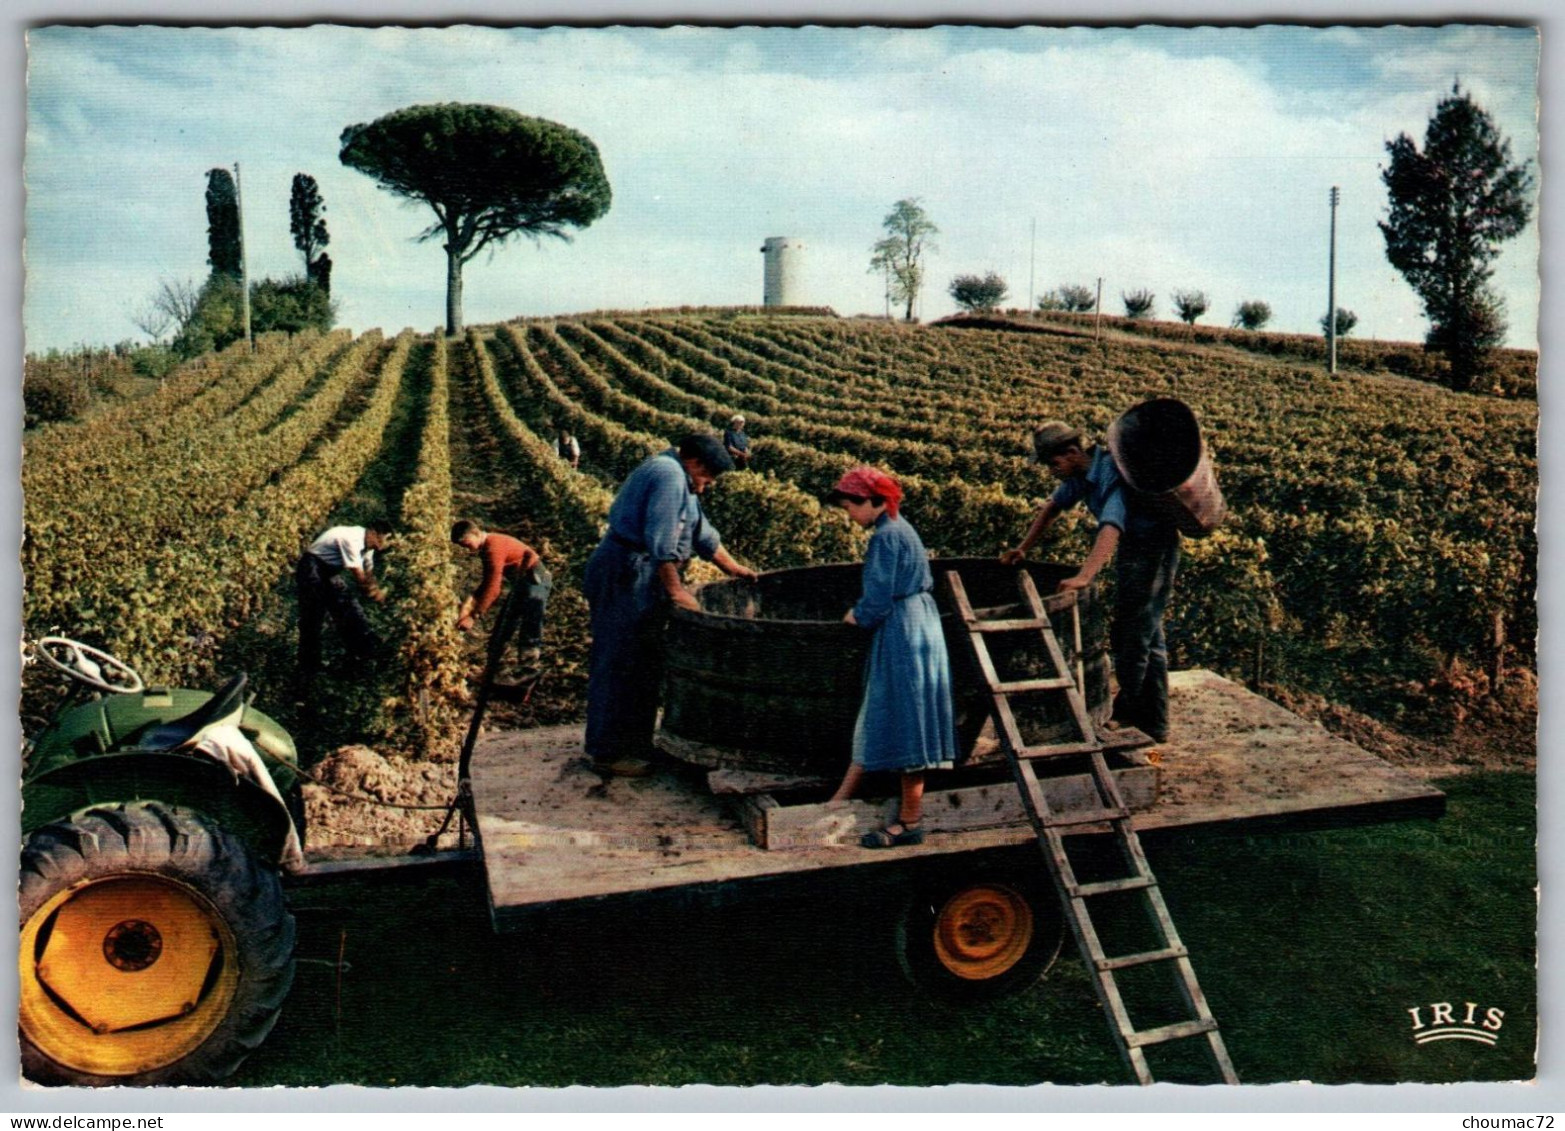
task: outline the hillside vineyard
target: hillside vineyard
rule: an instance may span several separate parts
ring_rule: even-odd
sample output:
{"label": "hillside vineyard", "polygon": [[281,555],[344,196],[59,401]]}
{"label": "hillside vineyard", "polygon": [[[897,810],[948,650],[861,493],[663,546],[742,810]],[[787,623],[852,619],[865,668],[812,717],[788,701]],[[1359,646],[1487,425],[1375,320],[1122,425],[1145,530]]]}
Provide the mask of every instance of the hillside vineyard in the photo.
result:
{"label": "hillside vineyard", "polygon": [[[937,556],[990,556],[1015,543],[1052,480],[1026,460],[1025,436],[1039,419],[1065,418],[1100,436],[1118,414],[1147,396],[1176,396],[1196,409],[1232,514],[1212,538],[1188,542],[1169,630],[1174,662],[1340,697],[1386,715],[1407,686],[1494,662],[1496,651],[1533,666],[1537,404],[1461,393],[1395,376],[1339,373],[1217,344],[953,326],[915,327],[829,317],[671,314],[534,320],[471,329],[463,336],[342,332],[273,337],[190,362],[148,396],[28,434],[25,463],[25,633],[67,632],[109,650],[158,681],[205,687],[244,666],[274,687],[287,678],[285,646],[268,661],[241,654],[242,636],[292,634],[291,568],[304,542],[330,523],[388,516],[400,529],[382,626],[394,648],[377,668],[381,741],[418,756],[449,740],[470,659],[450,625],[463,585],[447,543],[450,520],[483,504],[469,497],[479,458],[513,491],[511,516],[557,567],[558,617],[550,623],[562,656],[581,653],[580,570],[598,538],[615,485],[641,460],[691,430],[720,431],[734,412],[744,413],[756,451],[751,471],[723,477],[707,506],[732,554],[762,570],[860,558],[859,535],[819,498],[849,465],[874,462],[905,482],[907,514]],[[1063,561],[1086,553],[1087,524],[1073,515],[1040,553]],[[555,714],[579,711],[583,676],[574,664],[559,673]],[[552,438],[565,427],[582,442],[579,472],[554,457]]]}

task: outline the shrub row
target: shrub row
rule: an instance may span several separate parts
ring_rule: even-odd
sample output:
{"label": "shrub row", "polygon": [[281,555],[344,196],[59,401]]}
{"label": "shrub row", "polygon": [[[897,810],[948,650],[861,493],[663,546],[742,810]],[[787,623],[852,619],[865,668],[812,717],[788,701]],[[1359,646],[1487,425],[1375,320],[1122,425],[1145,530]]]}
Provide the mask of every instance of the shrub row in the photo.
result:
{"label": "shrub row", "polygon": [[[734,474],[722,477],[705,501],[705,506],[731,553],[760,569],[776,569],[852,558],[861,543],[839,516],[824,512],[818,500],[771,474]],[[618,482],[647,457],[667,448],[680,437],[676,430],[666,439],[625,428],[567,400],[533,356],[515,326],[503,326],[495,336],[511,371],[521,378],[517,399],[543,405],[553,420],[562,421],[575,431],[598,466]]]}
{"label": "shrub row", "polygon": [[282,471],[218,519],[188,532],[186,537],[141,549],[148,556],[138,578],[116,578],[114,585],[77,597],[70,622],[153,679],[199,687],[216,677],[212,662],[221,639],[259,610],[277,581],[289,571],[306,543],[337,502],[347,494],[379,450],[384,431],[401,390],[404,367],[414,337],[408,331],[383,348],[377,331],[365,336],[375,348],[364,368],[374,371],[373,385],[360,411],[300,462]]}
{"label": "shrub row", "polygon": [[399,510],[398,546],[399,574],[403,580],[394,609],[401,685],[391,715],[396,721],[388,740],[393,747],[415,753],[433,753],[449,746],[457,729],[460,709],[466,695],[464,655],[454,623],[455,601],[450,529],[453,520],[450,439],[450,386],[446,338],[437,330],[423,349],[429,380],[428,400],[413,481],[403,494]]}
{"label": "shrub row", "polygon": [[[111,459],[92,476],[43,479],[41,466],[27,494],[23,562],[29,581],[30,621],[69,622],[67,610],[81,602],[93,604],[95,592],[136,588],[149,550],[201,534],[207,523],[230,511],[255,488],[294,464],[339,412],[352,390],[366,378],[365,363],[380,344],[379,330],[337,350],[318,370],[311,368],[317,356],[313,349],[300,352],[276,367],[279,372],[261,391],[220,418],[205,411],[181,414],[181,432],[169,431],[158,445],[130,451],[126,460]],[[89,426],[111,448],[114,434],[95,422]],[[305,390],[314,390],[305,401],[296,400]]]}
{"label": "shrub row", "polygon": [[[1017,540],[1033,510],[1030,502],[1011,496],[999,485],[974,486],[959,478],[942,481],[904,472],[892,466],[907,493],[906,511],[932,550],[949,555],[994,553]],[[550,361],[568,369],[573,388],[594,410],[636,428],[646,428],[671,437],[687,431],[712,428],[708,420],[659,409],[613,388],[608,379],[549,327],[528,326],[526,342],[537,342]],[[867,459],[861,452],[874,449],[875,437],[867,432],[844,430],[845,451],[828,453],[790,439],[771,439],[759,447],[751,468],[797,487],[812,498],[820,498],[846,469]],[[641,381],[647,388],[655,387],[656,379],[642,374]],[[1072,518],[1062,529],[1075,530],[1077,523]]]}
{"label": "shrub row", "polygon": [[[955,476],[950,460],[905,446],[893,464],[879,419],[855,407],[881,399],[889,377],[915,412],[945,413],[951,447],[1013,444],[1018,455],[1027,423],[1057,415],[1099,435],[1120,411],[1148,395],[1177,395],[1197,408],[1231,506],[1230,525],[1214,540],[1188,544],[1180,599],[1170,630],[1181,659],[1252,675],[1263,656],[1266,675],[1319,687],[1324,664],[1332,681],[1375,680],[1488,658],[1498,633],[1525,663],[1537,625],[1528,594],[1536,583],[1534,408],[1346,372],[1331,380],[1309,368],[1252,364],[1239,355],[1182,342],[1094,342],[1063,336],[946,329],[935,333],[837,320],[725,323],[714,320],[633,318],[611,327],[598,322],[536,331],[540,355],[562,375],[560,393],[610,420],[667,436],[681,426],[717,427],[737,404],[752,419],[756,467],[815,495],[853,458],[883,461],[909,485],[908,514],[940,552],[988,553],[1018,538],[1030,506],[1000,489],[1017,481],[1004,475]],[[792,401],[827,412],[834,387],[846,422],[841,431],[779,421]],[[1077,522],[1047,552],[1069,561],[1084,551],[1086,522]]]}
{"label": "shrub row", "polygon": [[[1102,325],[1117,331],[1144,337],[1208,345],[1220,344],[1272,357],[1286,357],[1324,366],[1329,345],[1323,335],[1256,331],[1220,326],[1188,326],[1183,323],[1105,315]],[[1339,337],[1337,345],[1338,366],[1371,373],[1386,372],[1450,387],[1450,366],[1443,356],[1417,343]],[[1537,351],[1503,348],[1490,352],[1486,384],[1477,391],[1509,398],[1537,400]],[[1036,320],[1023,318],[952,318],[935,325],[984,326],[1022,331],[1061,326],[1076,334],[1090,333],[1093,316],[1058,312],[1039,313]]]}
{"label": "shrub row", "polygon": [[533,518],[544,528],[558,533],[574,563],[583,563],[600,538],[613,495],[589,477],[579,474],[556,456],[552,444],[540,438],[516,413],[500,385],[492,359],[476,327],[469,329],[465,342],[469,359],[476,367],[488,410],[509,446],[511,467],[519,479],[518,487],[527,492],[533,501]]}

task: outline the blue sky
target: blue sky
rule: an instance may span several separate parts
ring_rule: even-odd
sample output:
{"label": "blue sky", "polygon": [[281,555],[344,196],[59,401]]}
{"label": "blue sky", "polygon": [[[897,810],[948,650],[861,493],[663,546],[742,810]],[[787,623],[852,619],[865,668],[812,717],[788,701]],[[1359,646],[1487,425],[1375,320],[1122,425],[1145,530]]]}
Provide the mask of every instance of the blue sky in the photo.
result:
{"label": "blue sky", "polygon": [[[468,265],[465,304],[468,321],[605,308],[760,302],[762,239],[782,234],[803,241],[802,298],[848,314],[883,310],[881,281],[866,269],[883,218],[897,199],[917,196],[939,228],[920,311],[930,319],[953,309],[945,290],[953,275],[998,270],[1017,305],[1060,284],[1104,282],[1105,310],[1118,313],[1120,292],[1150,288],[1169,318],[1175,289],[1203,289],[1212,301],[1204,322],[1226,324],[1241,300],[1268,301],[1278,330],[1315,332],[1326,305],[1329,187],[1338,184],[1338,302],[1359,314],[1358,336],[1419,341],[1426,329],[1414,294],[1386,263],[1375,221],[1385,215],[1384,143],[1404,131],[1419,139],[1437,102],[1458,79],[1495,118],[1518,160],[1536,157],[1538,40],[1534,29],[1513,27],[1011,28],[316,28],[37,27],[28,36],[25,331],[29,350],[140,337],[131,317],[163,279],[200,281],[206,272],[205,171],[241,163],[251,277],[299,271],[287,224],[289,181],[302,170],[321,183],[342,323],[356,329],[433,328],[443,317],[443,252],[413,239],[431,218],[337,161],[340,130],[410,104],[439,101],[491,102],[573,126],[597,142],[615,194],[612,211],[569,244],[515,242]],[[1539,307],[1537,223],[1503,252],[1495,282],[1507,302],[1511,344],[1535,347]]]}

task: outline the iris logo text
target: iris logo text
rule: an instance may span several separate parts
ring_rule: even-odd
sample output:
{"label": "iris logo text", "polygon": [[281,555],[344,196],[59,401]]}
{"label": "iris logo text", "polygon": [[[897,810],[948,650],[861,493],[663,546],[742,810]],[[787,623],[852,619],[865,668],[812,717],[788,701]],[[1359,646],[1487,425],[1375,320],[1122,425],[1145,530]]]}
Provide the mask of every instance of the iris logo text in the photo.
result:
{"label": "iris logo text", "polygon": [[1471,1040],[1493,1047],[1496,1043],[1503,1023],[1504,1011],[1493,1007],[1480,1010],[1478,1003],[1464,1002],[1458,1007],[1447,1001],[1407,1009],[1412,1021],[1413,1040],[1420,1045],[1442,1040]]}

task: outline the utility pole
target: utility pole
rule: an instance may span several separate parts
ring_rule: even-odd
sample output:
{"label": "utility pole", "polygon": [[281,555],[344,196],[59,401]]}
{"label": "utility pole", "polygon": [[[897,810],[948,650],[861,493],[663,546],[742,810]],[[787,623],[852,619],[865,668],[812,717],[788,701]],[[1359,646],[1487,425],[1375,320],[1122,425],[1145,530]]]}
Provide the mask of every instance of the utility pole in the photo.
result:
{"label": "utility pole", "polygon": [[241,267],[241,299],[243,331],[250,352],[254,352],[246,255],[243,225],[242,192],[240,181],[240,165],[235,161],[234,168],[235,192]]}
{"label": "utility pole", "polygon": [[1095,341],[1099,340],[1101,329],[1101,304],[1102,278],[1100,275],[1097,279],[1095,306],[1094,337]]}
{"label": "utility pole", "polygon": [[1031,223],[1029,280],[1029,297],[1028,306],[1029,318],[1036,312],[1035,287],[1036,230],[1036,218],[1034,217]]}
{"label": "utility pole", "polygon": [[1337,371],[1337,306],[1335,296],[1336,222],[1340,195],[1338,186],[1332,186],[1330,190],[1330,239],[1327,328],[1329,363],[1328,372],[1335,375]]}

